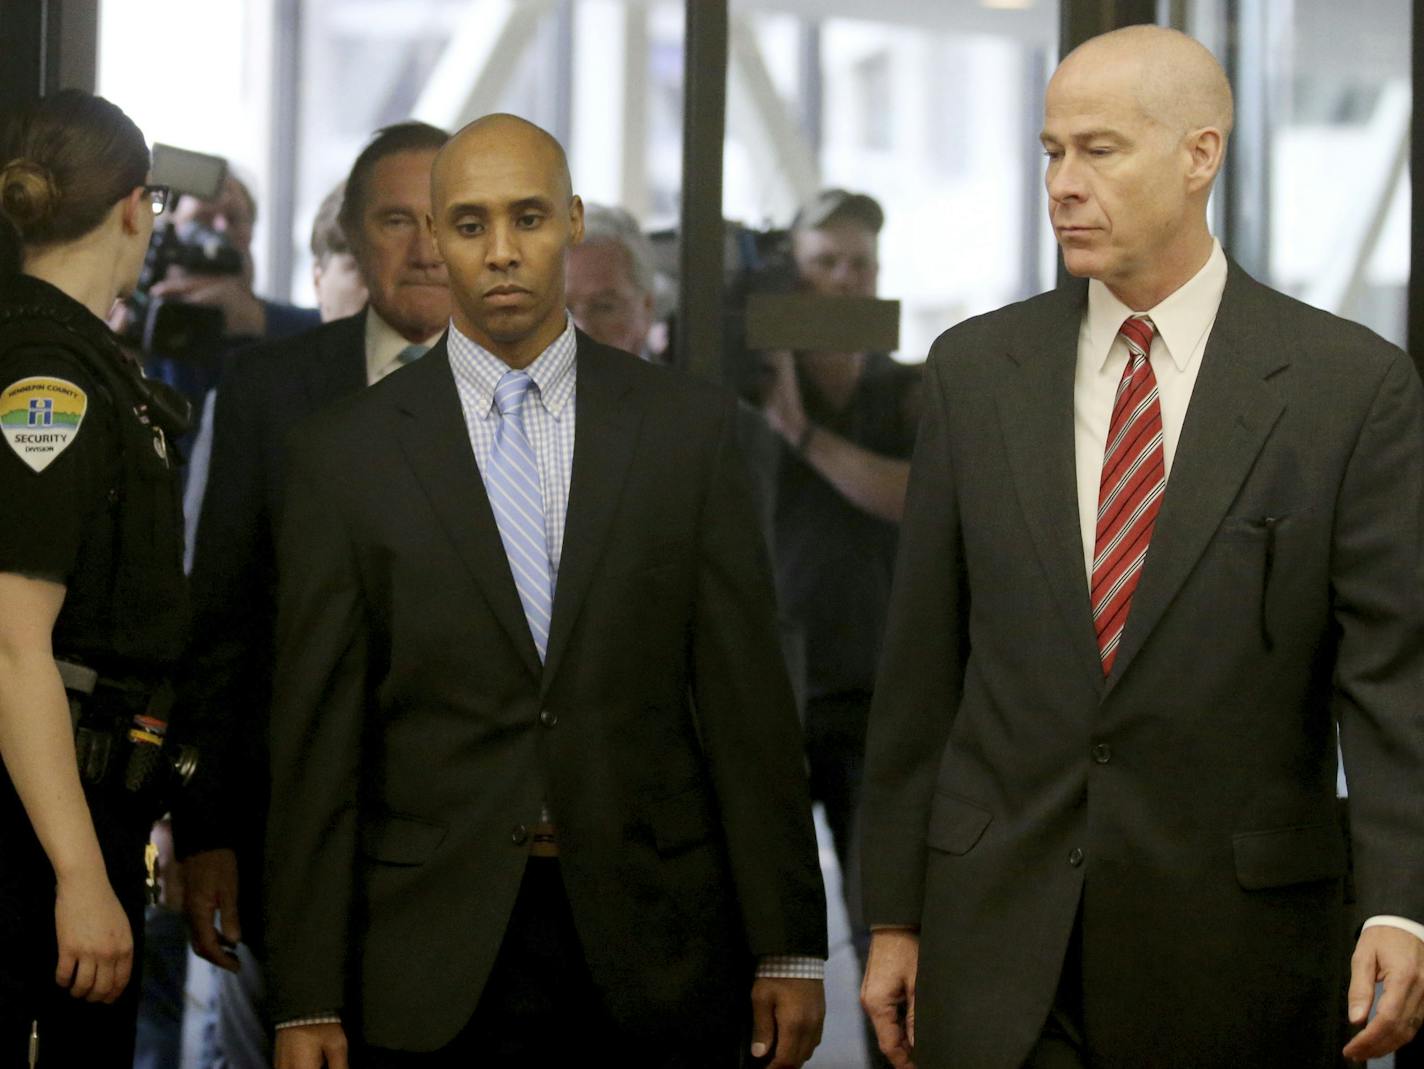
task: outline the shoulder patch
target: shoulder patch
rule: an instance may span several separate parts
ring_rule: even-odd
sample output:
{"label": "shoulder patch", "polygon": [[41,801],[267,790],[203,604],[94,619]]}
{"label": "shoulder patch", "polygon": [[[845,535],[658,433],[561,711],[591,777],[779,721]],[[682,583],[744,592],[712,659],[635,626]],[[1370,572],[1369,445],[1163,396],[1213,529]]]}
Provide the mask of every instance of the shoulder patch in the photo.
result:
{"label": "shoulder patch", "polygon": [[44,471],[75,439],[87,411],[88,399],[84,391],[68,380],[47,376],[32,376],[15,381],[0,393],[0,430],[11,449],[36,473]]}

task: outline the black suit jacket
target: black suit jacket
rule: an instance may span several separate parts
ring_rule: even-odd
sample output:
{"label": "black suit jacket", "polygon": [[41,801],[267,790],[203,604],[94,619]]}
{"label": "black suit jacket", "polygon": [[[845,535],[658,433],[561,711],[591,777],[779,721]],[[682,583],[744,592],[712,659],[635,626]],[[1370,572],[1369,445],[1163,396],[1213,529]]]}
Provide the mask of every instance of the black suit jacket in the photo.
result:
{"label": "black suit jacket", "polygon": [[212,455],[195,542],[191,583],[194,617],[180,710],[184,729],[201,747],[201,761],[195,779],[174,809],[176,846],[182,855],[219,847],[238,849],[242,867],[241,908],[245,938],[251,942],[260,934],[260,850],[268,793],[266,742],[276,612],[275,529],[286,481],[286,438],[293,426],[335,401],[366,386],[364,312],[242,353],[227,368],[215,407]]}
{"label": "black suit jacket", "polygon": [[547,798],[560,833],[560,865],[587,963],[611,1010],[633,1034],[684,1044],[737,1027],[745,1017],[754,956],[787,953],[825,955],[824,902],[794,710],[778,646],[768,562],[734,441],[732,403],[720,392],[578,336],[575,455],[547,661],[540,667],[471,447],[445,345],[315,422],[297,441],[280,547],[279,662],[272,729],[273,799],[268,845],[270,968],[276,1020],[342,1007],[347,1022],[377,1046],[426,1051],[445,1045],[470,1018],[495,958],[528,855],[525,834]]}
{"label": "black suit jacket", "polygon": [[[921,925],[917,1029],[920,1066],[1018,1067],[1043,1025],[1080,906],[1088,1041],[1102,1066],[1335,1065],[1346,939],[1360,917],[1388,913],[1424,920],[1419,772],[1424,766],[1424,428],[1418,379],[1408,357],[1369,332],[1262,287],[1233,265],[1197,379],[1157,523],[1111,677],[1101,677],[1078,522],[1073,429],[1074,365],[1087,287],[1080,283],[959,325],[938,339],[930,358],[925,420],[915,455],[886,649],[871,722],[865,802],[865,898],[870,922]],[[1335,805],[1337,720],[1350,779],[1358,918],[1343,905],[1348,850]]]}

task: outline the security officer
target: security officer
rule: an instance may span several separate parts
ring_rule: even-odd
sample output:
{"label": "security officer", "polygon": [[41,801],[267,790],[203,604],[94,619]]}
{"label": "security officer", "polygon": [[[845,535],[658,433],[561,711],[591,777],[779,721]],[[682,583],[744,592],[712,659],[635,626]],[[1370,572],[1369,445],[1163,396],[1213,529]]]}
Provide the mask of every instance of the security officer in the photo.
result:
{"label": "security officer", "polygon": [[180,430],[182,413],[127,360],[101,317],[135,286],[154,222],[168,191],[148,185],[149,154],[141,132],[116,106],[98,97],[68,89],[6,117],[0,136],[0,499],[0,759],[0,1067],[131,1066],[137,983],[130,983],[144,899],[145,841],[155,810],[154,788],[167,764],[161,681],[177,655],[184,630],[181,518],[169,438]]}

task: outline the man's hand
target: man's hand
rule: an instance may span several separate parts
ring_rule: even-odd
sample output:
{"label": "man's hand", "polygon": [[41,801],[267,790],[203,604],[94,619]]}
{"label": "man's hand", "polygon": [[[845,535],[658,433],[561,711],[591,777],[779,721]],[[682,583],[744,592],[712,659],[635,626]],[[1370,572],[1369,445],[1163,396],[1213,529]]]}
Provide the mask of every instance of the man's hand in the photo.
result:
{"label": "man's hand", "polygon": [[1407,930],[1387,925],[1375,925],[1362,931],[1351,961],[1351,980],[1348,996],[1349,1019],[1353,1026],[1364,1025],[1368,1017],[1377,981],[1382,981],[1383,987],[1374,1018],[1342,1050],[1347,1058],[1360,1061],[1381,1057],[1392,1052],[1413,1038],[1424,1019],[1424,943]]}
{"label": "man's hand", "polygon": [[172,834],[171,820],[165,816],[154,824],[150,832],[150,841],[157,850],[156,873],[159,891],[158,904],[171,911],[182,912],[184,908],[184,884],[182,866],[176,857]]}
{"label": "man's hand", "polygon": [[808,423],[797,378],[794,354],[788,350],[773,350],[763,353],[764,362],[771,373],[771,387],[764,403],[764,411],[769,427],[794,447],[799,443]]}
{"label": "man's hand", "polygon": [[[232,849],[214,849],[194,854],[183,862],[185,891],[184,902],[193,949],[202,958],[222,968],[236,972],[240,966],[232,948],[242,939],[238,906],[238,876],[236,855]],[[221,930],[217,926],[216,915],[221,912]]]}
{"label": "man's hand", "polygon": [[274,1056],[274,1069],[345,1069],[349,1069],[347,1039],[342,1025],[335,1023],[324,1023],[277,1028]]}
{"label": "man's hand", "polygon": [[767,1069],[798,1069],[810,1056],[820,1041],[825,1013],[823,981],[791,978],[757,978],[751,992],[753,1023],[751,1051],[754,1058],[772,1056]]}
{"label": "man's hand", "polygon": [[241,276],[235,275],[212,277],[193,275],[176,278],[167,278],[153,285],[150,290],[151,296],[218,308],[224,315],[224,334],[229,337],[262,337],[266,329],[266,309]]}
{"label": "man's hand", "polygon": [[104,872],[100,871],[90,874],[58,879],[55,910],[56,931],[59,951],[55,976],[57,984],[68,989],[73,996],[92,1002],[112,1003],[123,992],[130,978],[133,961],[133,939],[128,919],[113,891]]}
{"label": "man's hand", "polygon": [[914,1069],[913,1056],[915,1019],[915,988],[918,964],[919,936],[915,931],[891,929],[872,932],[866,972],[862,985],[860,1001],[874,1028],[880,1049],[896,1069]]}

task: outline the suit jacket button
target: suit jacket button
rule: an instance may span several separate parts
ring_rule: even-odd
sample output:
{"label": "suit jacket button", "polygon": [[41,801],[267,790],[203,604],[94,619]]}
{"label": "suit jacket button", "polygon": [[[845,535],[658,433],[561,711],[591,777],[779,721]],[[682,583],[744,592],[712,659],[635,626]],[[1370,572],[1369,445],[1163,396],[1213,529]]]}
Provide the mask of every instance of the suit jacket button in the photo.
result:
{"label": "suit jacket button", "polygon": [[557,724],[558,720],[557,714],[549,710],[545,709],[540,712],[539,717],[540,723],[547,728],[552,728]]}
{"label": "suit jacket button", "polygon": [[1099,764],[1106,764],[1111,761],[1112,753],[1111,747],[1105,743],[1099,743],[1092,747],[1091,754],[1094,761]]}
{"label": "suit jacket button", "polygon": [[514,827],[511,834],[511,840],[514,845],[518,846],[522,846],[528,841],[528,829],[522,824]]}
{"label": "suit jacket button", "polygon": [[1069,864],[1074,867],[1080,866],[1084,859],[1084,851],[1080,848],[1075,847],[1071,851],[1068,857]]}

